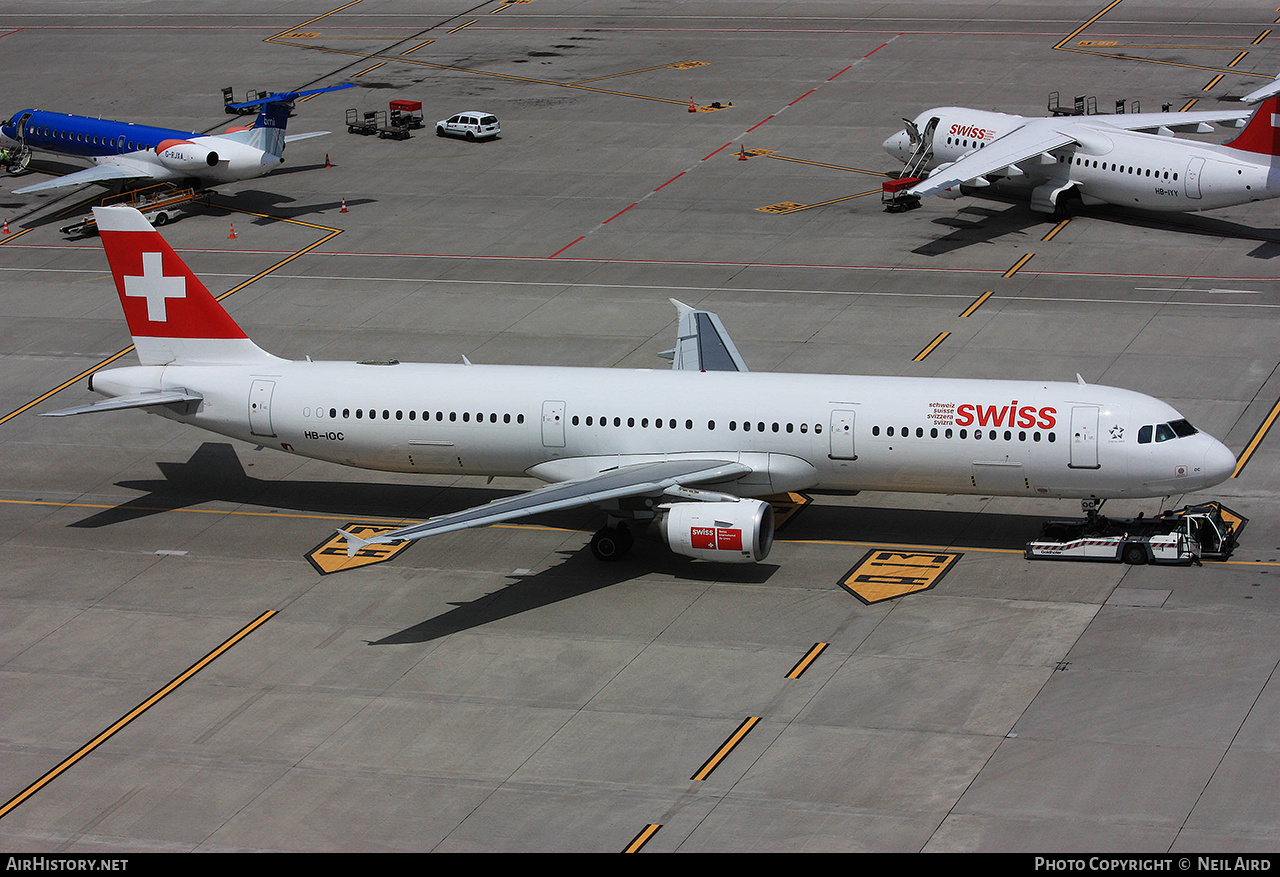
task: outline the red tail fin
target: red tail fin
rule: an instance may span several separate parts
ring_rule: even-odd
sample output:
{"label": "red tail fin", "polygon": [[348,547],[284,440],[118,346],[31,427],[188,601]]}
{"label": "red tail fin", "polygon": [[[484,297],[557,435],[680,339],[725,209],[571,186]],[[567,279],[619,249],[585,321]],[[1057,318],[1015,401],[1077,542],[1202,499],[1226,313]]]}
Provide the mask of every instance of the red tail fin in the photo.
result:
{"label": "red tail fin", "polygon": [[1266,99],[1254,112],[1240,135],[1225,145],[1233,149],[1270,156],[1280,156],[1280,95]]}
{"label": "red tail fin", "polygon": [[123,206],[94,208],[94,215],[130,331],[143,365],[156,365],[172,363],[203,364],[253,361],[270,355],[256,347],[179,256],[137,210]]}

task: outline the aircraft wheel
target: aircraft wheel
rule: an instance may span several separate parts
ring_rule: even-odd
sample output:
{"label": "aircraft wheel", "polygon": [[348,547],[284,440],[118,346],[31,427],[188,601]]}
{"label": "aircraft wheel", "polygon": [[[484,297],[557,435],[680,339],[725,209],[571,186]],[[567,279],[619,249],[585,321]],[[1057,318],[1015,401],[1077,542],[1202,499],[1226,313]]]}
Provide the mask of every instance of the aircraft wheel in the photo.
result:
{"label": "aircraft wheel", "polygon": [[1145,548],[1140,545],[1129,545],[1124,548],[1122,555],[1124,562],[1133,565],[1144,565],[1147,561],[1147,556]]}
{"label": "aircraft wheel", "polygon": [[1072,218],[1079,210],[1083,206],[1081,197],[1074,187],[1061,193],[1056,201],[1054,210],[1051,216],[1052,221],[1057,222]]}
{"label": "aircraft wheel", "polygon": [[598,560],[610,562],[619,560],[627,554],[633,543],[634,538],[625,526],[605,527],[595,533],[591,539],[590,546],[592,553]]}

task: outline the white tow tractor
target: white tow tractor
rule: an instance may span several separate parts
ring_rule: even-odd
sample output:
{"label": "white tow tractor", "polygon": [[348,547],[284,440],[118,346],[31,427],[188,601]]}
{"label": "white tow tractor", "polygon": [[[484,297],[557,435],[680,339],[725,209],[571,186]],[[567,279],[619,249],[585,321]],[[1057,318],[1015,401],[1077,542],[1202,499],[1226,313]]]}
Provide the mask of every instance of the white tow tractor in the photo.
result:
{"label": "white tow tractor", "polygon": [[1046,521],[1043,526],[1041,537],[1027,544],[1024,556],[1029,559],[1058,559],[1121,562],[1137,565],[1149,563],[1172,564],[1199,564],[1202,559],[1225,560],[1237,545],[1239,534],[1248,521],[1215,502],[1165,512],[1153,518],[1108,518],[1092,510],[1085,519]]}

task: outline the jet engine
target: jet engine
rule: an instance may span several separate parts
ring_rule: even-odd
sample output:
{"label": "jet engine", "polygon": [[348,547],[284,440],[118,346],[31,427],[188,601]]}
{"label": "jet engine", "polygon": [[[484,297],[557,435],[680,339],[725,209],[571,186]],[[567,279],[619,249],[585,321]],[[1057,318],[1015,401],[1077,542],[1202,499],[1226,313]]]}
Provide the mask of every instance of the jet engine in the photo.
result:
{"label": "jet engine", "polygon": [[742,499],[737,501],[700,502],[696,501],[681,502],[663,506],[666,512],[658,525],[664,540],[674,553],[696,558],[720,562],[739,563],[760,562],[766,558],[772,546],[774,530],[773,510],[769,504],[756,499]]}
{"label": "jet engine", "polygon": [[181,171],[196,171],[216,166],[219,160],[217,152],[189,141],[171,140],[163,142],[157,146],[157,154],[161,163],[171,169]]}

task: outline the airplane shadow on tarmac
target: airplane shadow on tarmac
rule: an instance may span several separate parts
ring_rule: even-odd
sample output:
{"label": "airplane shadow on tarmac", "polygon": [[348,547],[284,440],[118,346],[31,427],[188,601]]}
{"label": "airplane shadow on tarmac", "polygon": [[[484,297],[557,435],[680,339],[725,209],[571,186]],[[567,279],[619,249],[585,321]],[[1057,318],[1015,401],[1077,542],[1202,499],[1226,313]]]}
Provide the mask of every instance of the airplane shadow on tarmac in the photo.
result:
{"label": "airplane shadow on tarmac", "polygon": [[[117,486],[144,494],[68,525],[79,528],[101,528],[214,502],[331,515],[335,517],[418,520],[492,501],[510,491],[471,487],[338,481],[271,481],[248,476],[233,445],[221,442],[204,442],[186,462],[156,462],[163,478],[117,482]],[[651,574],[682,581],[764,583],[779,569],[775,564],[711,564],[676,555],[659,543],[641,539],[627,558],[613,564],[595,560],[585,540],[581,550],[560,550],[562,562],[530,575],[511,575],[508,585],[370,644],[398,644],[429,641]],[[846,543],[850,563],[872,545],[969,546],[1020,550],[1039,532],[1043,517],[989,512],[855,506],[810,505],[776,537],[780,540]],[[596,510],[590,509],[555,513],[540,519],[549,526],[574,527],[588,533],[600,523]]]}
{"label": "airplane shadow on tarmac", "polygon": [[209,203],[201,212],[213,216],[225,216],[238,212],[269,214],[255,217],[252,222],[257,225],[266,225],[279,220],[289,220],[317,214],[338,213],[345,205],[348,209],[377,202],[374,198],[356,198],[305,204],[299,204],[296,199],[282,194],[258,190],[241,190],[229,195],[214,193]]}
{"label": "airplane shadow on tarmac", "polygon": [[[957,215],[939,217],[931,221],[936,225],[953,227],[954,231],[911,250],[915,255],[940,256],[977,244],[990,243],[1009,234],[1035,235],[1038,239],[1052,229],[1054,221],[1046,215],[1031,210],[1026,202],[999,195],[973,196],[997,207],[972,204],[958,208]],[[1071,211],[1072,219],[1088,219],[1124,225],[1139,229],[1164,231],[1187,235],[1257,241],[1259,245],[1247,255],[1252,258],[1268,259],[1280,256],[1280,228],[1255,228],[1197,213],[1153,213],[1111,205],[1085,207],[1076,204]]]}
{"label": "airplane shadow on tarmac", "polygon": [[650,574],[706,584],[721,582],[765,583],[779,568],[772,564],[710,564],[675,555],[660,544],[639,539],[629,556],[620,561],[607,563],[596,560],[586,546],[577,551],[560,551],[561,562],[537,573],[523,576],[511,575],[509,583],[475,600],[450,604],[455,608],[378,640],[370,641],[369,645],[397,645],[428,642],[608,588]]}

